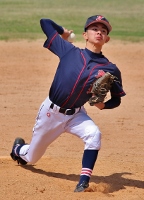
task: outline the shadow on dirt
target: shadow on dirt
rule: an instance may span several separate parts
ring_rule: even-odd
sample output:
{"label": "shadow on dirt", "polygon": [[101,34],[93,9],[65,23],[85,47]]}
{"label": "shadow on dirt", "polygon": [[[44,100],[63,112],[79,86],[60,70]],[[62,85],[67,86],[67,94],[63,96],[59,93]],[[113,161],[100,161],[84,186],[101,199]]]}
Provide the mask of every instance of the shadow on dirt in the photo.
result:
{"label": "shadow on dirt", "polygon": [[[122,189],[125,189],[125,186],[141,188],[144,189],[144,181],[136,180],[122,177],[125,175],[130,175],[132,174],[127,172],[123,172],[121,173],[115,173],[108,176],[92,176],[91,181],[90,188],[88,191],[88,192],[92,192],[99,191],[105,193],[112,193],[118,191]],[[20,166],[22,167],[33,172],[34,173],[36,173],[48,176],[48,177],[52,177],[57,178],[69,180],[78,182],[79,178],[79,175],[73,174],[67,174],[52,172],[48,172],[41,169],[37,169],[32,165],[27,165],[25,166]]]}

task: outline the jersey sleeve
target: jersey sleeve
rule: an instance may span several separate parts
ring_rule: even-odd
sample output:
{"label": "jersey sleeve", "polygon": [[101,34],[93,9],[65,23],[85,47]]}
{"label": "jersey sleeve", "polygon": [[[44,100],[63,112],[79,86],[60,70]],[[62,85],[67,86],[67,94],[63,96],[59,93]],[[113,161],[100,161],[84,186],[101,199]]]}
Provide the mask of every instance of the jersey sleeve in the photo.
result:
{"label": "jersey sleeve", "polygon": [[49,19],[41,19],[40,22],[41,27],[43,31],[47,37],[48,39],[50,35],[56,30],[60,35],[63,34],[63,30],[64,31],[62,27],[63,26],[61,26],[57,24],[53,21]]}
{"label": "jersey sleeve", "polygon": [[47,37],[46,41],[45,41],[43,46],[48,49],[60,58],[61,58],[69,51],[74,47],[74,45],[67,41],[61,38],[61,36],[60,36],[63,32],[63,28],[60,26],[56,24],[56,23],[49,19],[41,19],[40,21],[41,27],[43,31]]}
{"label": "jersey sleeve", "polygon": [[110,92],[112,97],[121,97],[126,95],[125,91],[124,93],[122,82],[121,73],[117,67],[115,69],[115,73],[113,74],[117,77],[116,78],[112,85]]}

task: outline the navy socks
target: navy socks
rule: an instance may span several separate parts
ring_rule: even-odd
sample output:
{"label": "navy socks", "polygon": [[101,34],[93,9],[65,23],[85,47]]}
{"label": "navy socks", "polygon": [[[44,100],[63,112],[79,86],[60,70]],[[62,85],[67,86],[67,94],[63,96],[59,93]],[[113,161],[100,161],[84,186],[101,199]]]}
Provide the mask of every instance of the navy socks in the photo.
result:
{"label": "navy socks", "polygon": [[93,169],[98,155],[98,150],[85,150],[83,155],[82,164],[82,169],[80,177],[80,180],[78,185],[79,185],[84,181],[89,182],[92,172]]}

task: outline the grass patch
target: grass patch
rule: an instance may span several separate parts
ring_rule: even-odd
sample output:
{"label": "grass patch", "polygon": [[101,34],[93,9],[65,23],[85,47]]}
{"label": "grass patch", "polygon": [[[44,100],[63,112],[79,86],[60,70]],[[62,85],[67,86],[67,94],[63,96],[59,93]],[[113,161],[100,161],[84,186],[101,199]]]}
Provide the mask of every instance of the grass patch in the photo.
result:
{"label": "grass patch", "polygon": [[114,38],[118,39],[136,41],[144,41],[144,4],[144,0],[124,0],[126,1],[104,0],[99,1],[91,0],[83,0],[81,1],[73,0],[73,3],[69,0],[66,1],[62,0],[24,0],[26,1],[18,0],[1,0],[0,3],[0,40],[21,39],[36,39],[45,37],[40,27],[39,22],[40,18],[48,18],[52,19],[59,24],[69,29],[73,29],[77,35],[77,39],[80,40],[81,38],[81,34],[83,31],[83,27],[87,18],[92,15],[101,14],[107,17],[112,24],[113,30],[110,35]]}

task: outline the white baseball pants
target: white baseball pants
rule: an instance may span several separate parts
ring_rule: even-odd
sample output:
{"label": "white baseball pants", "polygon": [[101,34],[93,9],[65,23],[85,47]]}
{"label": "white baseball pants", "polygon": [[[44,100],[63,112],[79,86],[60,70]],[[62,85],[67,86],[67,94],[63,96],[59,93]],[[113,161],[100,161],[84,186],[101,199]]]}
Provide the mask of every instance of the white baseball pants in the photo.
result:
{"label": "white baseball pants", "polygon": [[71,115],[65,115],[59,112],[59,107],[55,104],[52,110],[50,107],[51,103],[52,103],[48,97],[47,97],[43,103],[41,104],[36,120],[36,122],[33,128],[33,134],[32,139],[30,143],[30,145],[24,145],[20,150],[20,157],[26,161],[31,163],[32,164],[36,163],[43,155],[45,152],[48,146],[59,136],[63,133],[65,132],[73,134],[82,139],[85,145],[85,149],[94,149],[99,150],[101,146],[101,133],[98,127],[97,126],[87,114],[84,108],[84,107],[76,109],[76,110],[75,114]]}

